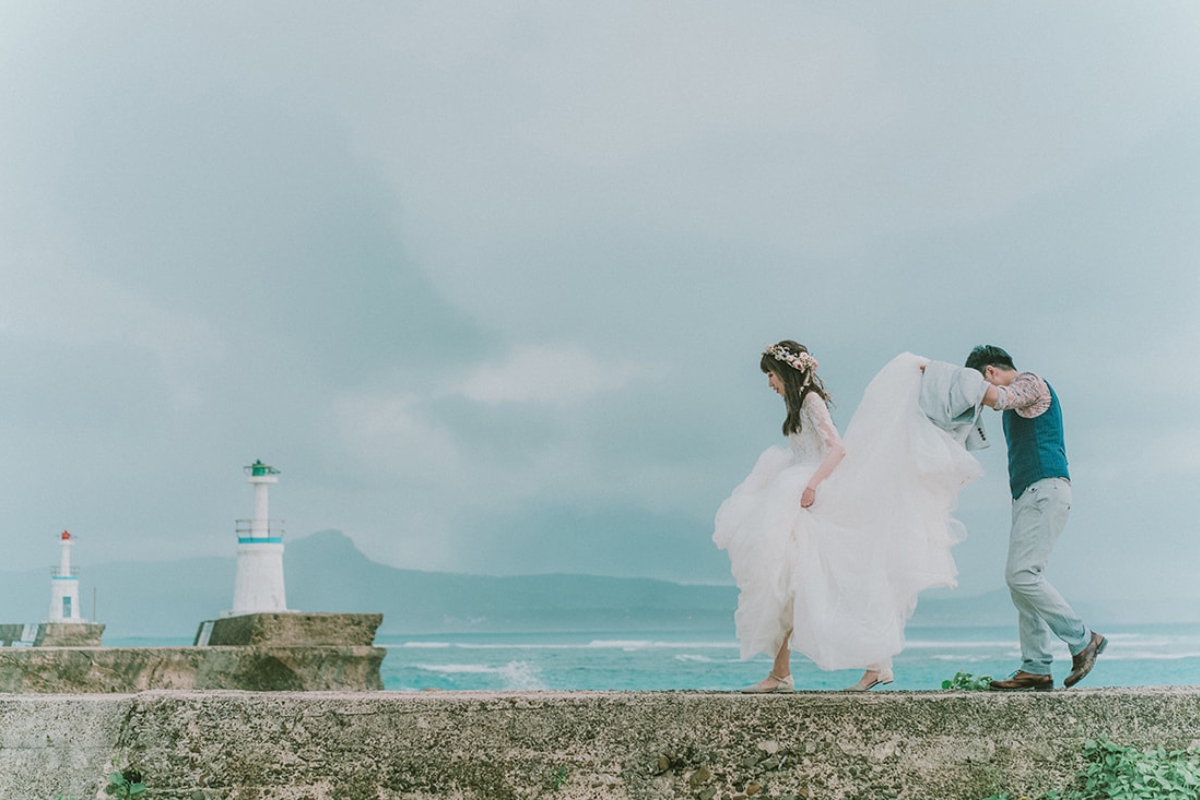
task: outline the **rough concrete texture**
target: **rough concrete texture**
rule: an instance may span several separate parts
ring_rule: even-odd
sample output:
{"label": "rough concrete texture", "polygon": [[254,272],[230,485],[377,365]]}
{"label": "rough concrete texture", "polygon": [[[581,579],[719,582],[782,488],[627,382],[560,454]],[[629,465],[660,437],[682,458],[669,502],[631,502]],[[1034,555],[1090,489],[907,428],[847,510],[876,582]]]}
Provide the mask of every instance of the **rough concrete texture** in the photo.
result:
{"label": "rough concrete texture", "polygon": [[10,800],[52,800],[61,794],[66,798],[93,798],[104,781],[101,777],[117,755],[116,745],[128,720],[133,701],[130,695],[44,696],[21,696],[19,703],[0,695],[0,797]]}
{"label": "rough concrete texture", "polygon": [[[38,624],[32,646],[62,646],[83,647],[100,646],[105,625],[100,623],[66,623],[44,622]],[[26,625],[19,624],[0,624],[0,646],[8,647],[21,640]]]}
{"label": "rough concrete texture", "polygon": [[26,625],[18,623],[16,624],[8,623],[6,624],[0,624],[0,646],[12,646],[15,641],[21,640]]}
{"label": "rough concrete texture", "polygon": [[207,644],[217,646],[273,645],[284,646],[316,645],[335,646],[369,646],[373,644],[375,633],[382,621],[383,614],[279,612],[247,614],[222,618],[215,621]]}
{"label": "rough concrete texture", "polygon": [[383,689],[379,669],[386,651],[376,647],[230,647],[64,648],[48,647],[0,649],[0,692],[23,693],[129,693],[157,689],[194,690],[239,689],[253,691],[358,691]]}
{"label": "rough concrete texture", "polygon": [[1200,744],[1200,688],[1078,690],[1019,695],[890,692],[864,696],[828,693],[760,696],[694,693],[191,693],[151,692],[134,696],[0,697],[0,796],[17,800],[97,796],[112,761],[142,770],[152,798],[179,800],[420,800],[424,798],[693,798],[786,797],[849,800],[859,798],[978,800],[999,789],[1032,795],[1064,785],[1079,768],[1081,746],[1089,738],[1106,736],[1125,745],[1183,747]]}
{"label": "rough concrete texture", "polygon": [[43,647],[99,647],[102,643],[102,635],[106,625],[99,623],[59,623],[49,622],[40,624],[38,636],[34,646]]}

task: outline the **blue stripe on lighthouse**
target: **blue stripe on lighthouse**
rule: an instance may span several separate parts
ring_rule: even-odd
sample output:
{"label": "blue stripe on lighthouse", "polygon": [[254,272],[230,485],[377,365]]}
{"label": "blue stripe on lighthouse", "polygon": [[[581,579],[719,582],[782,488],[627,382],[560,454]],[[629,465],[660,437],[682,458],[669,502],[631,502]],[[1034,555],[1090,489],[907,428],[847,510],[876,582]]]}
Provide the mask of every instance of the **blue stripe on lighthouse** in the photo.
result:
{"label": "blue stripe on lighthouse", "polygon": [[282,537],[263,537],[259,538],[251,537],[238,537],[238,544],[271,544],[282,543]]}

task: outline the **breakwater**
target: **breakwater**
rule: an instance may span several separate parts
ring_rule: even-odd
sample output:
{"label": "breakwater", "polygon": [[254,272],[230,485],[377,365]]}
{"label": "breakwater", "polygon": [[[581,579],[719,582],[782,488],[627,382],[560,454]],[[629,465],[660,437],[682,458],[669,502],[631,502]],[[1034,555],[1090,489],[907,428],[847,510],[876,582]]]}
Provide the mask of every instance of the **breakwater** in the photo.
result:
{"label": "breakwater", "polygon": [[[383,689],[379,668],[387,651],[373,646],[374,634],[383,618],[380,614],[274,612],[241,615],[202,622],[193,647],[98,647],[100,625],[87,626],[55,624],[39,626],[35,646],[0,648],[0,693],[132,693],[154,690],[345,691]],[[79,639],[94,631],[95,646],[44,646],[40,630],[48,627],[53,634],[47,641]],[[18,631],[23,626],[7,626]]]}
{"label": "breakwater", "polygon": [[1078,770],[1083,742],[1105,736],[1131,746],[1200,746],[1200,688],[1150,689],[1085,689],[1039,694],[887,692],[862,696],[837,693],[756,696],[716,693],[430,693],[148,692],[131,695],[0,695],[0,796],[10,800],[97,796],[113,763],[136,766],[144,775],[150,797],[177,800],[418,800],[422,798],[691,798],[780,797],[838,800],[869,798],[978,800],[999,789],[1032,795],[1063,785]]}
{"label": "breakwater", "polygon": [[239,689],[257,691],[381,690],[380,666],[387,651],[370,646],[320,646],[298,647],[255,646],[207,646],[203,647],[49,647],[0,649],[0,692],[21,693],[130,693],[159,689],[186,690]]}

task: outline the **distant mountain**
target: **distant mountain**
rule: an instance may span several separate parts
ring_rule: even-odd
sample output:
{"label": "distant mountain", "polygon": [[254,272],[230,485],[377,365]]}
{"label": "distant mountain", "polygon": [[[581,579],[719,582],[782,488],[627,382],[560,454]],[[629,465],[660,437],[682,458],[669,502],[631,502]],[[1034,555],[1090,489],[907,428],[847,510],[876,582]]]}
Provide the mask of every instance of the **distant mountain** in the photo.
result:
{"label": "distant mountain", "polygon": [[[923,596],[909,625],[942,626],[1012,626],[1015,635],[1018,615],[1007,589],[998,589],[979,595],[968,596],[953,592],[939,591],[931,596]],[[1074,608],[1086,619],[1091,620],[1108,619],[1112,616],[1093,604],[1075,603]]]}
{"label": "distant mountain", "polygon": [[[369,560],[340,531],[324,531],[287,543],[284,557],[288,607],[308,611],[382,612],[385,618],[379,633],[467,632],[472,631],[714,629],[731,628],[737,593],[734,587],[685,585],[659,580],[558,574],[509,577],[482,576],[397,569]],[[92,616],[93,586],[96,591],[98,620],[107,624],[105,639],[120,637],[191,638],[201,620],[214,618],[232,606],[235,558],[195,558],[172,562],[103,564],[85,568],[81,577],[81,605],[85,616]],[[48,615],[49,573],[40,571],[0,573],[0,623],[40,621]]]}
{"label": "distant mountain", "polygon": [[685,585],[659,580],[558,574],[506,577],[437,573],[397,569],[369,561],[346,536],[336,531],[325,531],[290,544],[285,560],[289,604],[301,609],[349,611],[382,611],[385,615],[382,632],[430,632],[716,628],[731,626],[736,600],[735,587]]}
{"label": "distant mountain", "polygon": [[[564,574],[499,577],[396,569],[367,559],[340,531],[324,531],[287,543],[284,562],[289,608],[308,611],[383,612],[382,634],[557,631],[722,630],[732,635],[738,589],[732,586],[686,585],[661,580]],[[232,605],[235,558],[195,558],[163,563],[116,563],[86,567],[81,578],[81,605],[85,616],[92,616],[94,587],[99,621],[107,623],[106,639],[136,637],[191,639],[200,621],[217,617]],[[955,626],[1016,625],[1016,615],[1005,589],[976,596],[942,593],[922,598],[911,625]],[[0,623],[35,622],[48,616],[49,572],[39,571],[0,573]],[[1195,614],[1165,618],[1162,604],[1110,604],[1101,607],[1081,604],[1076,607],[1093,624],[1195,621]]]}

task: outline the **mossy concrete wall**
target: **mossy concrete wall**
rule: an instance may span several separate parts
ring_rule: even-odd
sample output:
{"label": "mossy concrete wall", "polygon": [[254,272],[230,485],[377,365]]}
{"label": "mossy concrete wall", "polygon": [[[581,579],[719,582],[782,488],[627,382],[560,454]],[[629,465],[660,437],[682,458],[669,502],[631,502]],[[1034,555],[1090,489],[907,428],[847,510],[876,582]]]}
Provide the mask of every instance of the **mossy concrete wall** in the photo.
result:
{"label": "mossy concrete wall", "polygon": [[331,693],[149,692],[136,695],[0,696],[0,797],[13,800],[48,800],[58,795],[95,798],[113,761],[140,768],[150,789],[147,797],[180,800],[420,800],[424,798],[716,798],[759,797],[978,800],[999,789],[1030,795],[1061,786],[1079,769],[1082,742],[1100,736],[1136,746],[1186,747],[1200,744],[1200,688],[1088,689],[1021,695],[887,692],[863,696],[832,693],[763,696],[699,693]]}
{"label": "mossy concrete wall", "polygon": [[242,689],[256,691],[382,690],[380,667],[387,650],[370,646],[316,646],[294,647],[263,646],[211,647],[50,647],[0,648],[0,692],[21,693],[129,693],[159,689],[196,690]]}
{"label": "mossy concrete wall", "polygon": [[[37,647],[46,646],[84,647],[101,646],[102,636],[106,626],[102,623],[80,622],[37,622],[33,629],[36,633],[28,645]],[[27,625],[19,624],[0,624],[0,646],[8,647],[21,642]]]}
{"label": "mossy concrete wall", "polygon": [[383,620],[383,614],[308,612],[257,612],[202,622],[194,644],[198,644],[207,625],[210,631],[206,644],[216,646],[372,646],[377,629]]}

